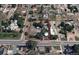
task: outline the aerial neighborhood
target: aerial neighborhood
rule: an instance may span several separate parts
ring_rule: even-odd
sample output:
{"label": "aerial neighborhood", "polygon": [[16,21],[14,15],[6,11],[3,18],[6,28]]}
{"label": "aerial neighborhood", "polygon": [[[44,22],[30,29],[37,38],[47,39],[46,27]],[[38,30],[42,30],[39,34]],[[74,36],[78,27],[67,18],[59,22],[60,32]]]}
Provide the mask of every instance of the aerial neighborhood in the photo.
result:
{"label": "aerial neighborhood", "polygon": [[77,4],[0,4],[0,55],[79,55],[79,5]]}

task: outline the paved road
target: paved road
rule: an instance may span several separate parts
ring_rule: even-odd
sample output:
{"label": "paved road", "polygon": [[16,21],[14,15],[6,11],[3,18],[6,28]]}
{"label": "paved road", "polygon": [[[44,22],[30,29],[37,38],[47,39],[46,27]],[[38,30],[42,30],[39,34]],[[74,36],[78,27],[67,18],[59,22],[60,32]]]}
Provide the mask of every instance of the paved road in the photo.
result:
{"label": "paved road", "polygon": [[65,45],[69,44],[70,45],[79,44],[79,41],[75,42],[71,42],[63,41],[59,42],[55,41],[41,41],[43,42],[40,41],[37,46],[56,46],[61,45]]}
{"label": "paved road", "polygon": [[25,45],[25,41],[17,40],[0,40],[0,44],[9,45]]}
{"label": "paved road", "polygon": [[17,5],[16,7],[11,9],[9,12],[7,17],[8,19],[13,15],[17,8]]}
{"label": "paved road", "polygon": [[[79,41],[75,42],[73,42],[61,41],[62,42],[57,41],[47,40],[42,41],[38,40],[40,41],[36,40],[38,42],[37,46],[54,46],[63,45],[67,45],[67,44],[71,45],[75,44],[79,44]],[[25,44],[27,40],[0,40],[0,44],[13,45],[25,45]]]}

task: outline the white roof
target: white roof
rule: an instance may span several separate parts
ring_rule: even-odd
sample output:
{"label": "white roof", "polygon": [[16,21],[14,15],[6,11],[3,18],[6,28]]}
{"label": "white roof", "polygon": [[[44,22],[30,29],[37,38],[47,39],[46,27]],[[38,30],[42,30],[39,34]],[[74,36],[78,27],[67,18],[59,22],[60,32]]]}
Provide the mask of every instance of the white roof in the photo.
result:
{"label": "white roof", "polygon": [[46,20],[48,18],[48,14],[44,14],[43,18],[44,17]]}
{"label": "white roof", "polygon": [[18,27],[15,23],[11,23],[10,26],[11,30],[14,30],[18,28]]}
{"label": "white roof", "polygon": [[48,36],[48,32],[47,32],[43,35]]}
{"label": "white roof", "polygon": [[51,27],[50,29],[51,35],[55,35],[55,32],[53,28]]}
{"label": "white roof", "polygon": [[22,13],[25,13],[27,11],[22,11]]}
{"label": "white roof", "polygon": [[12,55],[13,54],[13,50],[9,50],[8,49],[7,54]]}
{"label": "white roof", "polygon": [[17,23],[17,20],[15,20],[14,23]]}
{"label": "white roof", "polygon": [[70,22],[67,22],[67,24],[72,25]]}

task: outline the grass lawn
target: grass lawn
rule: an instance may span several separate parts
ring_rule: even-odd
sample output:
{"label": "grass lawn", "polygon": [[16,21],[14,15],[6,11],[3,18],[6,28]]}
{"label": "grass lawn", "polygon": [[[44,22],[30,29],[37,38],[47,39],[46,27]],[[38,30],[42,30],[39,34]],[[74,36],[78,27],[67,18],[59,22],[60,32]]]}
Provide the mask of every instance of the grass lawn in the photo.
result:
{"label": "grass lawn", "polygon": [[20,39],[21,35],[21,33],[17,33],[11,32],[12,33],[4,32],[0,32],[0,39],[14,39],[12,40],[16,39],[14,40],[19,39]]}
{"label": "grass lawn", "polygon": [[50,16],[50,17],[52,21],[56,21],[56,16]]}

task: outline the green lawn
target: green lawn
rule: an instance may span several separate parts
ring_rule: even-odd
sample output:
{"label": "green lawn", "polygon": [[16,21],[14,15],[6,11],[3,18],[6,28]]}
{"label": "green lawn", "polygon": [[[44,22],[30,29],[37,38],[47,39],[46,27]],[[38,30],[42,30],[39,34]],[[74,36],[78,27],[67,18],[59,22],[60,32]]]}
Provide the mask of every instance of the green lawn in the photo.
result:
{"label": "green lawn", "polygon": [[56,21],[56,16],[52,16],[54,15],[50,16],[50,17],[52,21]]}
{"label": "green lawn", "polygon": [[12,33],[4,32],[0,32],[0,39],[16,39],[14,40],[19,39],[20,39],[21,35],[21,33],[16,33],[10,32]]}

